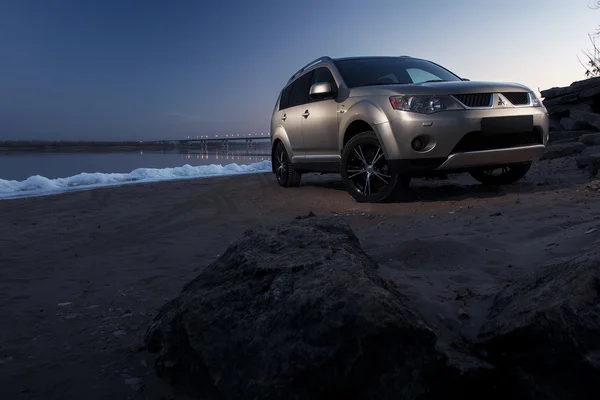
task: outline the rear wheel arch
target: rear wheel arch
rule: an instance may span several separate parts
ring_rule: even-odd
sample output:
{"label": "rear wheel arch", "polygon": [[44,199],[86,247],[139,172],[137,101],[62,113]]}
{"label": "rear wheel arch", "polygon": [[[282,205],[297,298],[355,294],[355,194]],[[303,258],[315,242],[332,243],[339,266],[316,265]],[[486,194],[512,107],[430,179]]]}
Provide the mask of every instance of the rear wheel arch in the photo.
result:
{"label": "rear wheel arch", "polygon": [[283,143],[281,139],[277,138],[272,142],[271,154],[272,166],[272,172],[274,173],[276,172],[275,167],[275,161],[274,163],[275,157],[275,151],[279,143]]}
{"label": "rear wheel arch", "polygon": [[[278,144],[282,143],[289,157],[293,157],[293,150],[285,133],[285,131],[278,130],[273,136],[271,144],[271,160],[273,165],[275,151]],[[274,174],[275,172],[274,166],[272,167]]]}

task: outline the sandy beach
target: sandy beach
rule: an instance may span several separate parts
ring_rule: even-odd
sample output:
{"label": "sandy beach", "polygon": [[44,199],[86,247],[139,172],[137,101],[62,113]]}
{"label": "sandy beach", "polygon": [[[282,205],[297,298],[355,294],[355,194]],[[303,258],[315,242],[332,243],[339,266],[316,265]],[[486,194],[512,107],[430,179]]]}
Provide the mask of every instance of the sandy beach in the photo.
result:
{"label": "sandy beach", "polygon": [[[475,334],[482,321],[492,292],[549,260],[572,254],[600,240],[600,195],[585,188],[590,177],[569,158],[538,162],[522,182],[503,188],[484,187],[465,175],[443,181],[414,180],[409,190],[390,204],[362,204],[352,201],[336,175],[312,175],[304,177],[300,189],[281,189],[270,174],[261,174],[134,185],[31,198],[0,201],[0,313],[3,327],[0,331],[0,399],[155,399],[180,397],[155,377],[152,355],[139,350],[144,332],[158,309],[204,267],[215,260],[245,230],[258,224],[272,226],[310,212],[347,219],[359,238],[364,250],[380,264],[380,274],[395,280],[429,322],[439,328],[441,342]],[[459,313],[469,315],[468,320],[459,320]]]}

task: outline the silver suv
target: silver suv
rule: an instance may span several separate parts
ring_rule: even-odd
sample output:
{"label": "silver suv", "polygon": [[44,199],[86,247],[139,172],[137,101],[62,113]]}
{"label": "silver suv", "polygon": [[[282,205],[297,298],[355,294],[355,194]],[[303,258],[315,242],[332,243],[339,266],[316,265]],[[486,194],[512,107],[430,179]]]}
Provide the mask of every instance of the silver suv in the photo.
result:
{"label": "silver suv", "polygon": [[376,202],[389,198],[395,188],[408,186],[410,178],[462,172],[468,172],[478,181],[485,184],[509,184],[523,178],[533,162],[542,156],[548,140],[548,115],[539,98],[526,86],[510,83],[471,82],[430,61],[403,56],[399,57],[367,57],[334,59],[322,57],[310,63],[294,74],[280,94],[272,114],[271,129],[273,171],[280,185],[286,187],[298,186],[303,172],[339,172],[347,190],[357,201]]}

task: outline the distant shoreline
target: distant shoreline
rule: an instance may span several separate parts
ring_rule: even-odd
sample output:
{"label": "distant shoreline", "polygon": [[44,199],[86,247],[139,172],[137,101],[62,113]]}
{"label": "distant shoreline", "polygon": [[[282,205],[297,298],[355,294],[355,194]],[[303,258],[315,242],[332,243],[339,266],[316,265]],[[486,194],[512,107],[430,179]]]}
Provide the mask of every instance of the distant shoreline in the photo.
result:
{"label": "distant shoreline", "polygon": [[[63,141],[56,142],[32,141],[0,141],[0,152],[55,152],[59,151],[66,152],[99,152],[149,150],[171,150],[197,148],[201,148],[200,146],[193,144],[188,145],[177,141],[155,141],[133,142],[87,142],[79,141],[75,142]],[[245,146],[244,142],[237,143],[232,141],[228,146]],[[213,142],[209,147],[221,147]],[[254,144],[261,147],[261,142]]]}

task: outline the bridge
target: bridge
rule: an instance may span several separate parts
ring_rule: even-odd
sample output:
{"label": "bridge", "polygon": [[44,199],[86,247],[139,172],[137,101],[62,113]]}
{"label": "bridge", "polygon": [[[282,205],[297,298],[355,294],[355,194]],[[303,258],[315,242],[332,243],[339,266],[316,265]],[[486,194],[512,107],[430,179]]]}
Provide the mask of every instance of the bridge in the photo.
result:
{"label": "bridge", "polygon": [[223,147],[227,148],[231,142],[236,143],[245,143],[247,148],[253,147],[254,142],[262,142],[266,144],[271,140],[270,136],[265,136],[261,135],[254,136],[224,135],[218,135],[214,137],[202,137],[202,136],[194,138],[191,137],[189,138],[179,140],[179,144],[189,146],[198,145],[202,148],[206,148],[208,145],[208,143],[220,143]]}

